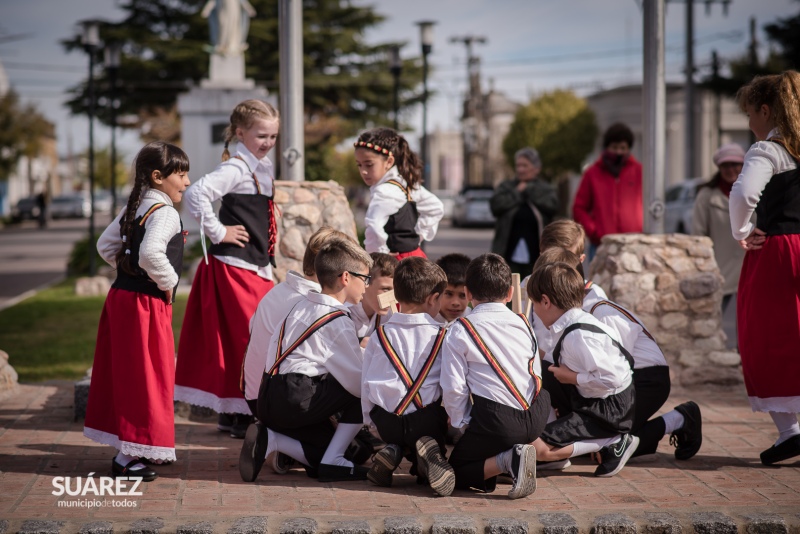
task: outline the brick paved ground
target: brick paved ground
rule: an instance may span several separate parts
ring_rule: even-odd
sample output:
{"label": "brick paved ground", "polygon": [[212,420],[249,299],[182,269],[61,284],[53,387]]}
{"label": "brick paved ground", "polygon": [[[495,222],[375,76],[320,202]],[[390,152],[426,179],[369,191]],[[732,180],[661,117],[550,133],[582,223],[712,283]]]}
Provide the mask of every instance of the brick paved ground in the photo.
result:
{"label": "brick paved ground", "polygon": [[60,508],[57,501],[95,499],[93,495],[83,498],[53,496],[53,476],[85,477],[92,471],[96,477],[107,474],[114,451],[82,437],[82,422],[72,422],[72,384],[56,383],[34,386],[24,385],[12,396],[0,400],[0,521],[0,533],[28,519],[58,519],[72,525],[84,520],[132,521],[157,517],[174,526],[204,520],[220,526],[244,516],[267,515],[274,526],[289,517],[313,517],[324,524],[334,520],[367,519],[373,525],[388,516],[415,516],[428,523],[439,514],[479,517],[533,517],[546,512],[564,512],[584,522],[602,514],[621,512],[637,518],[649,512],[666,511],[683,518],[694,512],[715,511],[740,519],[754,512],[774,512],[788,521],[788,529],[797,532],[800,522],[800,461],[789,462],[779,468],[764,468],[758,461],[758,453],[770,445],[776,431],[767,415],[751,413],[742,386],[673,392],[668,408],[691,397],[699,403],[703,411],[705,441],[699,455],[689,462],[676,462],[666,438],[655,456],[633,461],[615,478],[601,479],[590,476],[595,467],[580,459],[568,472],[540,475],[535,495],[514,502],[504,497],[509,486],[500,485],[494,494],[484,495],[457,491],[449,498],[435,497],[406,473],[396,477],[393,489],[377,488],[365,482],[319,484],[298,470],[280,477],[265,468],[255,485],[241,482],[236,467],[241,443],[217,431],[211,420],[176,419],[178,463],[158,469],[160,476],[155,482],[143,484],[142,497],[108,497],[104,500],[135,500],[135,508]]}

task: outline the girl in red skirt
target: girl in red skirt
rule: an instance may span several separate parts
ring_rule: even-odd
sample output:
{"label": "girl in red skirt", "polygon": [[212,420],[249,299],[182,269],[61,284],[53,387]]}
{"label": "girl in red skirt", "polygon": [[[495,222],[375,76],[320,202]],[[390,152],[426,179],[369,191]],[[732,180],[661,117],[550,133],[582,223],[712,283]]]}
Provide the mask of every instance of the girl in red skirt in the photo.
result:
{"label": "girl in red skirt", "polygon": [[120,451],[112,461],[112,475],[141,477],[146,481],[154,480],[158,474],[139,460],[144,459],[159,463],[176,461],[173,395],[175,369],[171,306],[181,270],[184,240],[180,217],[173,204],[180,201],[188,185],[189,160],[180,148],[161,142],[153,142],[142,148],[135,160],[135,181],[127,206],[105,230],[98,241],[98,252],[108,263],[117,268],[117,277],[106,299],[99,326],[84,431],[85,436],[97,442],[115,447]]}
{"label": "girl in red skirt", "polygon": [[[800,455],[800,426],[796,417],[800,409],[800,261],[800,171],[797,166],[800,155],[800,72],[788,71],[780,75],[758,77],[738,91],[738,99],[742,110],[748,114],[750,128],[759,140],[746,153],[741,174],[733,186],[730,197],[730,216],[733,235],[747,251],[741,273],[738,291],[738,337],[745,383],[752,409],[756,411],[769,412],[780,434],[773,446],[761,453],[762,464],[769,465]],[[749,220],[755,210],[757,221],[755,227]]]}
{"label": "girl in red skirt", "polygon": [[361,134],[355,144],[355,159],[362,178],[370,188],[371,197],[365,218],[366,229],[364,247],[368,253],[378,252],[392,254],[399,260],[409,256],[426,256],[419,246],[422,241],[431,241],[435,236],[444,211],[442,202],[422,185],[422,162],[410,148],[406,140],[391,128],[375,128]]}
{"label": "girl in red skirt", "polygon": [[[180,339],[176,374],[175,399],[214,410],[220,414],[219,430],[231,433],[232,437],[243,438],[253,417],[240,389],[242,363],[249,339],[249,322],[263,296],[273,287],[274,250],[277,234],[273,209],[274,179],[273,165],[266,155],[276,144],[279,128],[278,112],[270,104],[257,100],[248,100],[237,105],[230,117],[221,164],[187,190],[185,201],[190,214],[198,220],[203,231],[211,240],[210,255],[200,265],[193,281]],[[227,146],[234,140],[238,142],[236,154],[231,158]],[[219,200],[221,205],[217,216],[211,203]]]}

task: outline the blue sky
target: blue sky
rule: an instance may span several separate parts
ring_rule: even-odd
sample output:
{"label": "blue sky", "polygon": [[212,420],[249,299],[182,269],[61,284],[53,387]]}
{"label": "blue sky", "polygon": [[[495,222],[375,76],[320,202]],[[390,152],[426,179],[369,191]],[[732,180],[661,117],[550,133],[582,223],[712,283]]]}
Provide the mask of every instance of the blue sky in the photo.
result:
{"label": "blue sky", "polygon": [[[466,83],[465,47],[449,43],[449,37],[468,34],[485,36],[488,42],[475,48],[482,61],[483,86],[487,88],[491,77],[495,88],[522,102],[539,92],[560,87],[571,87],[583,96],[601,88],[641,81],[642,13],[637,0],[352,0],[355,4],[372,5],[388,19],[366,36],[368,42],[405,41],[404,57],[419,55],[419,35],[415,22],[424,18],[437,21],[431,63],[434,69],[430,79],[431,89],[437,92],[430,104],[429,128],[456,129]],[[2,0],[0,7],[0,35],[31,34],[25,39],[0,45],[0,56],[12,85],[28,101],[34,102],[51,121],[56,122],[60,153],[67,153],[70,138],[74,151],[85,149],[88,133],[85,117],[71,117],[64,107],[65,89],[86,75],[86,56],[79,52],[65,54],[57,42],[74,34],[76,20],[94,17],[116,20],[123,17],[116,0]],[[749,17],[756,16],[761,55],[768,52],[763,24],[800,12],[800,2],[789,0],[733,0],[725,17],[721,5],[714,5],[707,16],[703,0],[695,0],[695,58],[702,74],[706,73],[712,49],[717,49],[723,60],[743,54],[748,46]],[[685,5],[681,2],[667,4],[666,31],[666,60],[668,81],[683,80]],[[140,144],[134,133],[122,136],[122,148],[130,158]],[[105,127],[96,128],[97,145],[107,144],[109,135]],[[407,119],[418,128],[422,117],[418,109]]]}

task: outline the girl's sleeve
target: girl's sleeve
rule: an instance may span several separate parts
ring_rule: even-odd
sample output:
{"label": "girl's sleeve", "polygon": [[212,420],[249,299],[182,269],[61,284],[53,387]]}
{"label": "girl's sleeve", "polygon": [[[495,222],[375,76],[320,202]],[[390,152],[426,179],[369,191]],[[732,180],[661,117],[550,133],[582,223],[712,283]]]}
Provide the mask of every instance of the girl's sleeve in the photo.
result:
{"label": "girl's sleeve", "polygon": [[379,252],[388,254],[390,250],[386,244],[388,236],[384,228],[390,216],[396,213],[408,201],[401,189],[391,184],[383,184],[374,188],[365,218],[366,227],[364,248],[368,253]]}
{"label": "girl's sleeve", "polygon": [[166,255],[167,245],[172,238],[182,230],[178,213],[174,208],[164,207],[154,211],[145,223],[145,235],[140,246],[139,265],[157,285],[163,291],[173,289],[179,281],[179,276],[170,263]]}
{"label": "girl's sleeve", "polygon": [[103,259],[113,267],[116,267],[116,256],[123,244],[120,234],[121,227],[120,222],[127,208],[123,208],[117,216],[104,231],[99,238],[97,244],[97,251]]}
{"label": "girl's sleeve", "polygon": [[755,143],[746,153],[742,171],[731,190],[729,204],[732,235],[737,241],[745,239],[751,234],[755,227],[751,221],[751,217],[760,199],[762,192],[775,173],[779,163],[779,157],[777,145],[768,141]]}
{"label": "girl's sleeve", "polygon": [[219,220],[213,208],[213,203],[232,191],[243,175],[237,164],[225,162],[193,184],[186,190],[183,200],[186,204],[189,212],[200,224],[204,232],[214,244],[219,244],[226,235],[226,228]]}
{"label": "girl's sleeve", "polygon": [[416,225],[415,230],[422,240],[428,241],[432,241],[436,235],[438,229],[438,225],[444,214],[444,209],[443,204],[439,198],[421,185],[418,191],[418,197],[416,201],[419,217]]}

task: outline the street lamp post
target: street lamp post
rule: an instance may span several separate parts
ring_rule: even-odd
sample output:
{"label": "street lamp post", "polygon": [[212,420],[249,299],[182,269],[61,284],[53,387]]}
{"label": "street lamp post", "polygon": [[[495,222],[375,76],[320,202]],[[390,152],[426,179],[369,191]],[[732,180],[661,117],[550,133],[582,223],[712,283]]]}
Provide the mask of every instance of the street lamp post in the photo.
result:
{"label": "street lamp post", "polygon": [[94,277],[96,270],[95,259],[96,255],[95,230],[95,207],[94,184],[95,180],[94,171],[94,137],[93,126],[95,111],[94,78],[93,74],[95,63],[95,53],[100,44],[99,33],[100,20],[87,20],[80,23],[82,27],[81,43],[89,56],[88,99],[88,118],[89,132],[88,165],[90,201],[89,234],[89,243],[88,247],[89,259],[89,275]]}
{"label": "street lamp post", "polygon": [[117,211],[116,170],[117,157],[116,150],[117,105],[116,94],[117,79],[120,63],[120,47],[118,42],[110,42],[106,47],[104,53],[104,61],[108,74],[110,88],[109,97],[111,132],[110,160],[111,178],[111,198],[112,202],[111,213],[112,220],[116,215]]}
{"label": "street lamp post", "polygon": [[394,129],[399,131],[399,98],[400,76],[402,72],[402,61],[400,55],[400,45],[392,45],[390,49],[390,71],[394,78],[393,97],[393,109]]}
{"label": "street lamp post", "polygon": [[422,48],[423,66],[423,95],[422,140],[420,153],[423,163],[423,183],[426,188],[430,188],[430,166],[428,160],[427,117],[428,91],[428,55],[432,52],[433,36],[433,26],[437,23],[434,21],[420,21],[416,23],[420,28],[420,36]]}

